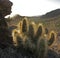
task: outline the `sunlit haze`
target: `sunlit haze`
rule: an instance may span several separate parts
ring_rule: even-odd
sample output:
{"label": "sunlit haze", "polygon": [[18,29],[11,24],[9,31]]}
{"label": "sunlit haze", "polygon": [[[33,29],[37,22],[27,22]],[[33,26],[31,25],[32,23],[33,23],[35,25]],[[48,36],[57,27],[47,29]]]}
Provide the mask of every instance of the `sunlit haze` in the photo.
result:
{"label": "sunlit haze", "polygon": [[59,5],[60,1],[58,0],[53,1],[55,0],[11,0],[9,1],[13,2],[12,11],[11,16],[16,15],[14,14],[18,14],[24,16],[33,16],[42,15],[50,11],[60,8],[60,3]]}

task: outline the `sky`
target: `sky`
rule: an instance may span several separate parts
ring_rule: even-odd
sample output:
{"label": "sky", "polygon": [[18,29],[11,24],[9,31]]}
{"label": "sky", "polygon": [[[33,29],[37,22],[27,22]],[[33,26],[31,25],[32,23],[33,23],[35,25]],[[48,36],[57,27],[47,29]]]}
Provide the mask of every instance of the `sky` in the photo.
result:
{"label": "sky", "polygon": [[12,3],[13,1],[12,12],[10,16],[12,16],[16,14],[18,14],[22,16],[35,16],[42,15],[53,10],[60,8],[60,0],[10,0]]}

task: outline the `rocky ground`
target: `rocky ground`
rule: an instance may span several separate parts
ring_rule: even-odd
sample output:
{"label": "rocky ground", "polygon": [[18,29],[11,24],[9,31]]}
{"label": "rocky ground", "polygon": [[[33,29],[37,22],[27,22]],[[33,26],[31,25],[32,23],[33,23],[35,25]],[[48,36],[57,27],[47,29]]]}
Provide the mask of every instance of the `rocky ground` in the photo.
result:
{"label": "rocky ground", "polygon": [[[0,48],[0,58],[37,58],[35,55],[30,52],[26,51],[22,49],[22,50],[16,48],[8,47],[7,48],[3,48],[5,49]],[[44,58],[60,58],[60,54],[58,54],[55,52],[51,50],[48,50],[48,52],[47,57]]]}

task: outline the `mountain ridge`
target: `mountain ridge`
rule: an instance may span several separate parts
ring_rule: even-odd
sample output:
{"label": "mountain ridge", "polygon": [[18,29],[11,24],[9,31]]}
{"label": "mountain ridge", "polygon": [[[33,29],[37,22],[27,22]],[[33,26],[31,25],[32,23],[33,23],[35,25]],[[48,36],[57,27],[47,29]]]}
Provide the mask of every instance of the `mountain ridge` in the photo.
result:
{"label": "mountain ridge", "polygon": [[52,18],[60,15],[60,9],[55,9],[57,10],[53,10],[49,12],[48,12],[44,15],[43,15],[39,18]]}

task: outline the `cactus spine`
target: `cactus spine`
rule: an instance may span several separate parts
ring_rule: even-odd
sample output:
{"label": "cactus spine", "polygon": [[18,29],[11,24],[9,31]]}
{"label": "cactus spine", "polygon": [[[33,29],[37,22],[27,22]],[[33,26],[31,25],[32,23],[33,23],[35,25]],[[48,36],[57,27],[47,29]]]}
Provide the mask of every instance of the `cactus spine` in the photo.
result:
{"label": "cactus spine", "polygon": [[35,24],[36,23],[32,22],[31,23],[29,26],[28,36],[32,39],[33,37],[34,39],[35,29]]}
{"label": "cactus spine", "polygon": [[19,34],[16,36],[17,46],[22,48],[23,46],[23,39]]}
{"label": "cactus spine", "polygon": [[19,31],[15,29],[12,31],[13,43],[16,47],[17,45],[17,41],[16,37],[19,32],[17,32]]}
{"label": "cactus spine", "polygon": [[48,46],[52,46],[56,39],[56,33],[53,31],[51,31],[49,37],[50,35],[48,42]]}
{"label": "cactus spine", "polygon": [[23,46],[23,39],[22,35],[19,30],[15,29],[12,31],[13,42],[14,46],[20,46],[18,47]]}
{"label": "cactus spine", "polygon": [[41,35],[42,37],[42,35],[44,31],[43,25],[39,23],[38,26],[37,31],[35,37],[36,38],[38,39]]}
{"label": "cactus spine", "polygon": [[47,54],[48,48],[47,40],[44,38],[45,39],[41,38],[38,40],[37,46],[37,50],[38,58],[45,58]]}
{"label": "cactus spine", "polygon": [[18,29],[20,30],[20,33],[22,33],[22,21],[20,21],[18,25]]}
{"label": "cactus spine", "polygon": [[26,17],[25,17],[22,22],[22,32],[27,32],[28,30],[28,21]]}

